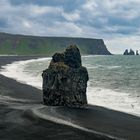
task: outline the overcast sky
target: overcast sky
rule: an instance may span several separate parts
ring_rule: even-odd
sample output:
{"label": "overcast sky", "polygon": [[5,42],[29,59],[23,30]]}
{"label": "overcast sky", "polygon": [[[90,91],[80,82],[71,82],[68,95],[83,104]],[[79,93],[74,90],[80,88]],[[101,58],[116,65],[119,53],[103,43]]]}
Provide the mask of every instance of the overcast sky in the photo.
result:
{"label": "overcast sky", "polygon": [[129,49],[131,48],[135,50],[140,50],[140,0],[0,0],[0,32],[6,32],[10,33],[34,35],[43,36],[60,36],[81,37],[96,38],[100,38],[104,39],[105,43],[110,51],[113,53],[123,53],[124,49],[128,48]]}

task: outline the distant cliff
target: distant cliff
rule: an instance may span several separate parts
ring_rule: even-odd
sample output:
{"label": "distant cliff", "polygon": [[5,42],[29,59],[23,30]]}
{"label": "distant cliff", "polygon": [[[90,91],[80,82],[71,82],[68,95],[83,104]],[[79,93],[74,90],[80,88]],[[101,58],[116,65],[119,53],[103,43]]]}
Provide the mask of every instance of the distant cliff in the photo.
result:
{"label": "distant cliff", "polygon": [[109,55],[111,54],[107,49],[105,45],[103,40],[101,39],[80,38],[61,37],[42,37],[34,36],[16,35],[4,33],[0,33],[0,54],[8,54],[27,55],[51,55],[55,52],[57,51],[61,52],[62,51],[68,46],[71,44],[76,44],[78,45],[80,50],[83,55]]}

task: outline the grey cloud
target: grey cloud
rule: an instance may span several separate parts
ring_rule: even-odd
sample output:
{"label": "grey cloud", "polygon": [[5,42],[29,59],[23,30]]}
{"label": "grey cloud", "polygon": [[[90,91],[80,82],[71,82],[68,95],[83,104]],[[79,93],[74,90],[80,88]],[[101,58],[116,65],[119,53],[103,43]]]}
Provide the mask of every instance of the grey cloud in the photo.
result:
{"label": "grey cloud", "polygon": [[[136,36],[140,34],[140,0],[101,0],[103,1],[95,0],[53,0],[0,0],[0,30],[5,32],[25,34],[42,35],[65,36],[75,36],[86,37],[103,38],[107,41],[109,38],[118,39],[121,35],[121,38],[126,38],[132,36]],[[116,41],[111,41],[114,42]]]}

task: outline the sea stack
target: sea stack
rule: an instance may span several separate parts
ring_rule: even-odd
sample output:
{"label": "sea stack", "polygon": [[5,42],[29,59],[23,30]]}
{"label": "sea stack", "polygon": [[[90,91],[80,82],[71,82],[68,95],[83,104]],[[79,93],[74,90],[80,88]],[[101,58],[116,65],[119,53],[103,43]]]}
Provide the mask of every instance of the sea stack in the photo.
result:
{"label": "sea stack", "polygon": [[77,46],[75,45],[70,45],[70,46],[66,48],[65,52],[61,53],[55,53],[52,57],[52,59],[49,66],[46,70],[44,70],[42,74],[43,80],[43,101],[45,105],[50,106],[59,106],[78,107],[82,107],[86,105],[87,103],[86,90],[87,86],[87,82],[89,78],[88,75],[87,69],[84,67],[82,65],[81,57],[80,52]]}
{"label": "sea stack", "polygon": [[139,55],[139,53],[137,49],[136,51],[136,55]]}
{"label": "sea stack", "polygon": [[135,55],[135,53],[131,48],[129,54],[130,55]]}
{"label": "sea stack", "polygon": [[123,54],[124,55],[129,55],[128,49],[127,48]]}
{"label": "sea stack", "polygon": [[131,48],[129,52],[127,48],[123,54],[124,55],[135,55],[135,53]]}

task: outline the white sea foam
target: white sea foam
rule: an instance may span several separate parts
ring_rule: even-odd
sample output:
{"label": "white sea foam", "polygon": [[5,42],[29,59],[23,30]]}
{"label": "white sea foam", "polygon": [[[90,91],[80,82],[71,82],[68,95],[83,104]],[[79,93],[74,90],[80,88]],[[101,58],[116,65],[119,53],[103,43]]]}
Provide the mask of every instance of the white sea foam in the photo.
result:
{"label": "white sea foam", "polygon": [[2,66],[2,68],[0,72],[0,74],[4,75],[5,76],[16,80],[22,83],[23,83],[34,86],[35,87],[41,89],[42,84],[41,79],[41,73],[39,73],[35,78],[34,74],[33,76],[31,71],[29,74],[29,71],[24,70],[26,64],[33,62],[38,62],[36,63],[43,61],[48,61],[52,58],[42,58],[38,59],[34,59],[30,60],[22,61],[13,62],[12,64],[8,64],[4,66]]}
{"label": "white sea foam", "polygon": [[88,87],[87,90],[87,95],[88,103],[91,104],[99,106],[101,106],[115,110],[121,111],[124,112],[138,116],[140,116],[140,108],[139,104],[140,105],[138,101],[138,98],[131,97],[131,95],[127,93],[112,91],[114,90],[108,89],[99,88]]}
{"label": "white sea foam", "polygon": [[[131,94],[121,92],[117,92],[110,89],[106,89],[98,87],[94,87],[90,86],[90,82],[89,81],[87,91],[87,95],[88,103],[91,104],[105,107],[121,111],[140,116],[140,104],[138,100],[140,98],[136,97],[132,97]],[[50,58],[40,58],[42,59],[37,59],[22,61],[12,63],[2,67],[2,69],[0,72],[0,74],[2,74],[10,78],[16,79],[18,81],[26,84],[31,85],[37,88],[41,89],[42,87],[42,79],[41,74],[42,70],[34,75],[33,71],[27,70],[24,68],[28,66],[26,65],[33,63],[31,62],[36,62],[38,65],[39,67],[39,63],[41,66],[41,62],[45,61],[48,65],[50,61]],[[93,68],[97,68],[95,67],[89,66],[87,67],[88,69]],[[114,66],[114,68],[118,68],[120,66]]]}
{"label": "white sea foam", "polygon": [[117,65],[112,66],[108,66],[102,65],[97,64],[93,66],[93,65],[89,63],[85,63],[84,66],[88,69],[96,69],[100,68],[105,69],[117,69],[122,67]]}
{"label": "white sea foam", "polygon": [[122,67],[120,66],[109,66],[106,68],[111,69],[116,69]]}

